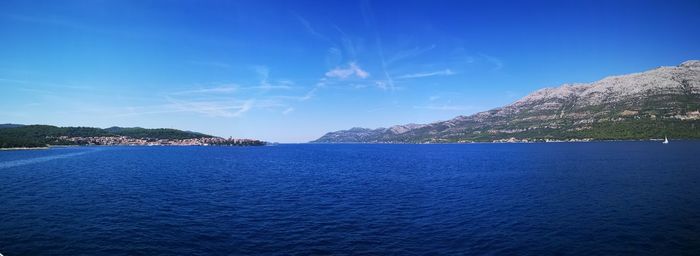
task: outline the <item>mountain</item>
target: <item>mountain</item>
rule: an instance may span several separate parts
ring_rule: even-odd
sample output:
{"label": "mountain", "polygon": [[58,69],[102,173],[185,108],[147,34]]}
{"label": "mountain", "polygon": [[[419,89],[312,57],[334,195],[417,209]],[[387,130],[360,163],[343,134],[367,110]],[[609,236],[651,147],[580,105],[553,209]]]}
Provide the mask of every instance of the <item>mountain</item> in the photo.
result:
{"label": "mountain", "polygon": [[322,143],[434,143],[507,140],[514,141],[572,140],[576,139],[595,140],[632,139],[647,139],[668,137],[675,138],[700,138],[700,60],[690,60],[677,66],[656,68],[645,72],[609,77],[592,83],[566,84],[553,88],[540,89],[508,105],[468,116],[459,116],[450,120],[421,125],[415,124],[374,129],[356,128],[328,133],[313,142]]}

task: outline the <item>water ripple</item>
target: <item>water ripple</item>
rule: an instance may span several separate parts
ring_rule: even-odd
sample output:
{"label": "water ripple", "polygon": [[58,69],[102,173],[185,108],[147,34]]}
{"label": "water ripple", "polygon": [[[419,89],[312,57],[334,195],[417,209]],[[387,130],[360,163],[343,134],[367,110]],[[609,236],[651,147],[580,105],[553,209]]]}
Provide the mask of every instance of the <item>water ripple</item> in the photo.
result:
{"label": "water ripple", "polygon": [[615,142],[605,143],[430,145],[282,145],[274,147],[237,148],[225,147],[124,147],[53,149],[47,151],[0,153],[4,170],[0,174],[0,251],[6,255],[239,255],[262,254],[268,255],[355,254],[384,255],[697,255],[700,250],[700,167],[700,142],[676,142],[672,144]]}
{"label": "water ripple", "polygon": [[86,150],[80,152],[60,154],[48,156],[37,157],[25,159],[0,162],[0,169],[4,169],[21,166],[26,165],[39,163],[53,160],[73,157],[82,155],[96,151],[94,150]]}

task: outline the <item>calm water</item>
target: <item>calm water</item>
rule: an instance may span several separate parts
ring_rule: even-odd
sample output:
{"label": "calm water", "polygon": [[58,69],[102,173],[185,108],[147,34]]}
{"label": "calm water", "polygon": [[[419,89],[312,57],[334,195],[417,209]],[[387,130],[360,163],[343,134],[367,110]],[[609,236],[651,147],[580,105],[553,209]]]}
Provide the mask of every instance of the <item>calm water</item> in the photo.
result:
{"label": "calm water", "polygon": [[582,255],[596,254],[665,255],[700,254],[700,142],[673,142],[668,145],[646,142],[435,145],[285,145],[266,147],[98,147],[58,148],[49,150],[0,152],[0,253],[7,255],[109,255],[346,254],[451,254],[536,255],[549,254]]}

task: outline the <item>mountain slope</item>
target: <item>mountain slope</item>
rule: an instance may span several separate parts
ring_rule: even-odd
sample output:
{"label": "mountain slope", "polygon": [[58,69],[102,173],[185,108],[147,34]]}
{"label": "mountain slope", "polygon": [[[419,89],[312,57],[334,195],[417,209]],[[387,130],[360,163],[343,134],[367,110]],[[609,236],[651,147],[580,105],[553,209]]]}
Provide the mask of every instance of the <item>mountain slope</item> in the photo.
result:
{"label": "mountain slope", "polygon": [[195,132],[172,129],[163,128],[149,129],[138,127],[118,127],[114,126],[109,128],[104,129],[105,131],[116,135],[132,137],[137,138],[144,138],[167,139],[181,139],[209,137],[213,137],[213,136]]}
{"label": "mountain slope", "polygon": [[661,67],[644,72],[610,77],[588,84],[567,84],[554,88],[540,89],[509,105],[468,116],[459,116],[453,119],[424,125],[395,126],[391,128],[367,129],[357,128],[329,133],[314,141],[318,143],[335,143],[352,142],[375,143],[405,143],[491,141],[504,139],[519,140],[614,139],[647,139],[668,136],[675,138],[700,138],[700,61],[691,60],[674,67]]}
{"label": "mountain slope", "polygon": [[5,128],[11,128],[20,127],[24,125],[19,124],[5,123],[7,124],[0,124],[0,129]]}
{"label": "mountain slope", "polygon": [[14,125],[16,126],[0,129],[0,148],[15,147],[42,147],[48,144],[53,145],[67,145],[76,143],[60,137],[98,137],[121,136],[143,139],[183,139],[206,138],[211,138],[214,136],[203,134],[184,131],[173,129],[156,129],[134,128],[127,128],[113,127],[105,129],[86,127],[61,127],[46,125]]}

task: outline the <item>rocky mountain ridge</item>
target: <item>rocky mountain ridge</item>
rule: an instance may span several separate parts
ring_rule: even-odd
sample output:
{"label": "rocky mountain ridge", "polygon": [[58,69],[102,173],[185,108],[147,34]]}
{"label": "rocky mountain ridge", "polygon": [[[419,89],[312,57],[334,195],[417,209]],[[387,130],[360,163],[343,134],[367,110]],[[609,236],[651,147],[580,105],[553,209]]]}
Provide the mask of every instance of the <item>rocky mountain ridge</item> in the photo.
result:
{"label": "rocky mountain ridge", "polygon": [[459,116],[449,120],[426,124],[413,124],[374,129],[357,128],[329,133],[314,141],[320,143],[425,143],[515,140],[520,141],[588,139],[646,139],[662,137],[666,135],[681,138],[700,138],[700,60],[690,60],[676,66],[658,68],[644,72],[608,77],[592,83],[565,84],[558,87],[540,89],[506,106],[466,116]]}

